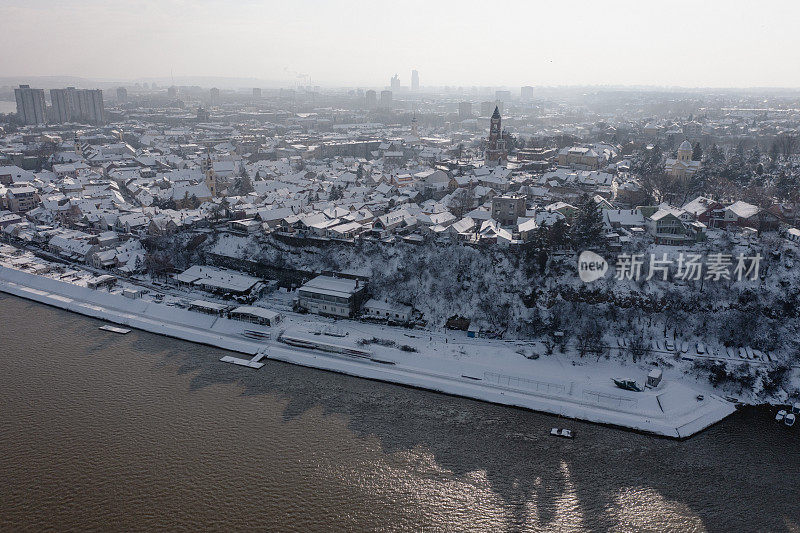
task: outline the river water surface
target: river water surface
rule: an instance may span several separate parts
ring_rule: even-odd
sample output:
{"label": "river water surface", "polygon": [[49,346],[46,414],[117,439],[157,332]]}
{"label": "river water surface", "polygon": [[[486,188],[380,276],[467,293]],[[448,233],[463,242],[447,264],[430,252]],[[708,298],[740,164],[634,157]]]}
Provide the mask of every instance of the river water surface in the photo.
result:
{"label": "river water surface", "polygon": [[[770,412],[747,409],[683,443],[531,412],[269,361],[258,371],[218,362],[224,351],[137,331],[121,336],[98,330],[100,321],[0,294],[0,530],[195,531],[199,529],[281,531],[800,531],[800,429],[788,430],[769,420]],[[547,436],[554,424],[576,429],[578,438],[570,441]]]}

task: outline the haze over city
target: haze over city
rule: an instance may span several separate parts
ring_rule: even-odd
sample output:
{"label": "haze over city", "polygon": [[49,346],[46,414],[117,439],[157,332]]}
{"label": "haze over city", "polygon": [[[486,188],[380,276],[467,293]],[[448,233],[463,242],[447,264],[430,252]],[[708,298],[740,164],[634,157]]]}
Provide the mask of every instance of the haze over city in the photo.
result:
{"label": "haze over city", "polygon": [[108,1],[0,0],[0,481],[0,531],[442,531],[797,532],[800,475],[800,235],[800,0],[503,2],[175,0]]}
{"label": "haze over city", "polygon": [[496,5],[477,1],[407,2],[320,2],[301,0],[293,2],[153,1],[111,3],[98,0],[59,2],[52,0],[5,0],[0,6],[0,48],[12,52],[0,54],[0,77],[65,75],[99,79],[132,80],[140,78],[231,77],[260,79],[277,85],[301,82],[324,86],[383,86],[394,72],[401,73],[401,84],[409,85],[407,71],[418,69],[422,86],[631,85],[702,87],[800,87],[800,70],[786,66],[800,64],[800,38],[796,29],[800,3],[787,0],[710,2],[680,0],[664,3],[613,0],[602,2],[578,0],[569,3],[512,1]]}

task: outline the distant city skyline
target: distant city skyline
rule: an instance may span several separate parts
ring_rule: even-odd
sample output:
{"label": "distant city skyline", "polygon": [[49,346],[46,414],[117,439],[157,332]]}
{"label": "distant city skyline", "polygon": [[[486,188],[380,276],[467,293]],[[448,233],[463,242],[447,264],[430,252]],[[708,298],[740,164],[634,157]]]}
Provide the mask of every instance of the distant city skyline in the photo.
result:
{"label": "distant city skyline", "polygon": [[97,0],[65,5],[51,0],[6,0],[0,7],[0,19],[8,22],[0,36],[0,76],[74,76],[100,79],[175,78],[216,76],[260,79],[286,84],[386,87],[392,74],[399,73],[401,85],[411,87],[411,70],[418,70],[421,86],[496,86],[627,85],[701,87],[800,87],[800,37],[793,26],[800,17],[800,2],[769,0],[756,5],[742,0],[703,3],[675,0],[661,10],[641,2],[612,0],[602,3],[577,0],[567,8],[553,3],[507,2],[502,10],[487,10],[486,4],[470,1],[419,2],[412,0],[401,8],[382,0],[366,8],[352,0],[324,3],[301,0],[293,3],[261,2],[225,3],[218,0],[202,0],[190,5],[180,1],[145,0],[134,6]]}

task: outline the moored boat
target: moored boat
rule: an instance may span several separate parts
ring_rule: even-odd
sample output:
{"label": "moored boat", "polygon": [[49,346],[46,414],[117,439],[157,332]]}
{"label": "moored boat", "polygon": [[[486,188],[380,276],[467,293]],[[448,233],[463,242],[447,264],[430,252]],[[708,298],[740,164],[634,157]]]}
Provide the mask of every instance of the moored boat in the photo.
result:
{"label": "moored boat", "polygon": [[612,378],[612,380],[616,386],[624,390],[636,392],[642,392],[643,389],[633,380],[620,380]]}
{"label": "moored boat", "polygon": [[557,436],[570,439],[574,438],[574,434],[571,430],[564,428],[555,428],[555,427],[551,429],[550,434],[552,436]]}

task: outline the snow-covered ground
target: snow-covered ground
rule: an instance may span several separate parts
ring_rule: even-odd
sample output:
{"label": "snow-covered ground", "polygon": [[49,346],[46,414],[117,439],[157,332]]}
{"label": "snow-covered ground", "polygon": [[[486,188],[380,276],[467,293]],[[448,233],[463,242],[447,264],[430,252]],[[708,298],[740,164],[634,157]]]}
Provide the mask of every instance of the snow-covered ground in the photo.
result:
{"label": "snow-covered ground", "polygon": [[[624,391],[615,387],[610,378],[634,379],[643,384],[649,365],[624,363],[616,358],[581,358],[569,350],[563,354],[546,355],[542,345],[531,342],[467,338],[463,332],[434,332],[402,329],[347,320],[339,321],[316,316],[288,313],[279,328],[272,328],[272,341],[255,342],[243,335],[245,329],[271,330],[264,327],[181,309],[166,299],[161,303],[144,299],[132,299],[105,291],[86,288],[79,273],[72,274],[67,282],[18,270],[9,266],[0,266],[0,290],[61,308],[143,330],[250,354],[265,350],[270,358],[307,366],[424,388],[507,405],[513,405],[585,420],[616,425],[672,437],[687,437],[733,413],[734,406],[713,393],[708,383],[688,383],[683,373],[677,369],[665,368],[663,382],[659,387],[641,392]],[[274,340],[284,330],[372,352],[372,360],[292,347]]]}

